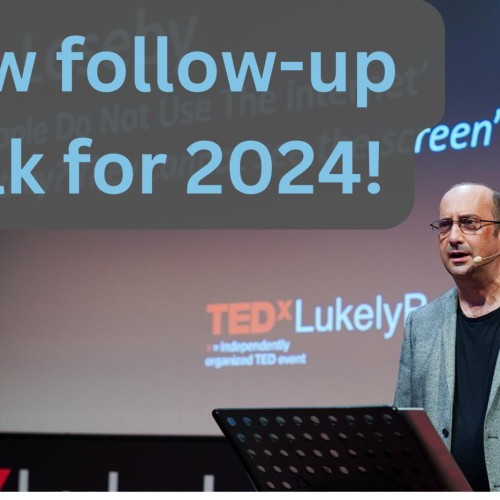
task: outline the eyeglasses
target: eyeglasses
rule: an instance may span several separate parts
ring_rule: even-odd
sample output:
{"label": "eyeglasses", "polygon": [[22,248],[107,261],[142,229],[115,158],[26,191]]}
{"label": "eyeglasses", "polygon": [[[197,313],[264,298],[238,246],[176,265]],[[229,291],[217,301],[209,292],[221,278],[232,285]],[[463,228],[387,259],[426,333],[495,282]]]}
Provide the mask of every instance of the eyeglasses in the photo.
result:
{"label": "eyeglasses", "polygon": [[437,220],[430,224],[433,231],[442,235],[450,232],[454,224],[458,224],[459,227],[464,234],[474,234],[484,226],[492,224],[500,224],[500,221],[478,219],[474,217],[461,217],[457,220],[447,219],[446,218]]}

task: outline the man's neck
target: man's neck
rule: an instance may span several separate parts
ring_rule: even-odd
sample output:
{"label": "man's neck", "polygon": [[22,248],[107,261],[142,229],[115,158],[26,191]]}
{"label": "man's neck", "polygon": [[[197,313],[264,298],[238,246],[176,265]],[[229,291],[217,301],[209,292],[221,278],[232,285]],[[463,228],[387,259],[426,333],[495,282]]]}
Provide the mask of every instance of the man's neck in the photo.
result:
{"label": "man's neck", "polygon": [[458,295],[460,306],[464,314],[468,317],[480,317],[500,307],[500,276],[488,280],[485,276],[480,278],[476,277],[468,277],[462,280],[456,280]]}

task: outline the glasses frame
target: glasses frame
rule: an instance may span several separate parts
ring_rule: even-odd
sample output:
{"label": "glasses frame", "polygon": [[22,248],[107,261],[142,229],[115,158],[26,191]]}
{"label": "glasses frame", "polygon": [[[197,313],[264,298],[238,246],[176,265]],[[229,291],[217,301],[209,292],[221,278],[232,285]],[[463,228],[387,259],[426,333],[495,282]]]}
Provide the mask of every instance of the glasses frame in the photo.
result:
{"label": "glasses frame", "polygon": [[[434,221],[430,224],[432,231],[441,235],[445,235],[451,232],[451,230],[454,224],[458,224],[461,231],[465,234],[474,234],[485,226],[493,224],[500,224],[500,221],[479,219],[474,217],[462,217],[456,220],[445,218]],[[475,229],[468,229],[463,227],[463,226],[467,220],[473,220],[478,223],[480,223],[479,227]],[[447,221],[452,224],[446,230],[442,230],[439,226],[440,221]]]}

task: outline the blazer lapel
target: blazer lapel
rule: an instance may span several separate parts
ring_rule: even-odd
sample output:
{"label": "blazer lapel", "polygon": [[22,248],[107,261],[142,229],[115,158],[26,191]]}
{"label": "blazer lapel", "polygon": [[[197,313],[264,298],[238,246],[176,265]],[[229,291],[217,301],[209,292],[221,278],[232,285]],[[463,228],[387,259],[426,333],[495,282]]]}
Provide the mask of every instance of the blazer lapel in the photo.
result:
{"label": "blazer lapel", "polygon": [[485,421],[489,413],[498,390],[500,386],[500,353],[498,354],[494,373],[491,387],[489,397]]}
{"label": "blazer lapel", "polygon": [[443,344],[442,349],[444,353],[447,387],[447,393],[444,399],[447,404],[447,408],[442,411],[446,413],[451,423],[453,408],[455,381],[455,357],[457,310],[457,293],[454,288],[450,293],[449,299],[445,302],[443,307],[442,340]]}

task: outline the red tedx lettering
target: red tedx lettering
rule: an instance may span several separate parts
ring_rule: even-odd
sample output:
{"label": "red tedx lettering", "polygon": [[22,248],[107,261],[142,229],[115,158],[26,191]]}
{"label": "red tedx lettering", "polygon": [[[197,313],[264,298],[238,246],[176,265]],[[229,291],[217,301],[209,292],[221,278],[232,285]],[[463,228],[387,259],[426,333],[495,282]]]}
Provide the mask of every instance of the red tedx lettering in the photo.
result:
{"label": "red tedx lettering", "polygon": [[250,317],[251,303],[235,303],[229,304],[228,321],[228,333],[235,335],[242,334],[246,334],[250,333]]}
{"label": "red tedx lettering", "polygon": [[208,304],[206,308],[207,312],[212,315],[212,335],[220,335],[222,330],[222,316],[224,312],[227,312],[228,308],[228,304],[220,303],[222,304]]}
{"label": "red tedx lettering", "polygon": [[269,302],[252,302],[251,319],[251,327],[252,333],[257,334],[267,333],[274,327],[276,319],[276,315],[274,306]]}
{"label": "red tedx lettering", "polygon": [[[272,303],[265,301],[259,302],[244,302],[230,303],[208,304],[205,309],[212,317],[212,335],[221,335],[227,328],[227,333],[231,335],[252,334],[261,334],[269,332],[274,327],[276,320],[276,309]],[[286,302],[281,307],[282,310],[281,315],[290,314],[286,311],[288,306]]]}
{"label": "red tedx lettering", "polygon": [[277,303],[280,310],[278,315],[277,320],[292,320],[291,311],[290,313],[290,308],[292,304],[292,300],[283,301],[278,299]]}

